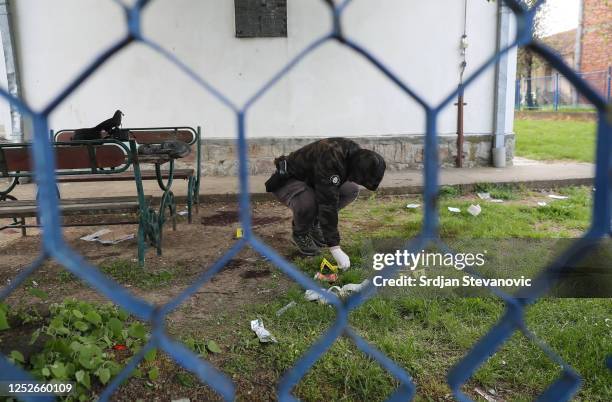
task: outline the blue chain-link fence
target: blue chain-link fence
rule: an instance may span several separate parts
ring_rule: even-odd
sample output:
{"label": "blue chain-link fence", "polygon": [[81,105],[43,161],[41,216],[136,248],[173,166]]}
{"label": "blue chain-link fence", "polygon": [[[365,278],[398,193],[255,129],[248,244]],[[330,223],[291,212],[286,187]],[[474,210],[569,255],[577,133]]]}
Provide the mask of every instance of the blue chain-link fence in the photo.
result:
{"label": "blue chain-link fence", "polygon": [[[573,86],[571,81],[558,73],[548,75],[528,78],[524,77],[517,79],[515,89],[515,110],[524,110],[561,111],[570,109],[573,110],[589,110],[594,108],[587,98],[581,95],[577,89]],[[585,81],[609,103],[612,96],[612,66],[606,70],[576,73],[580,78]]]}
{"label": "blue chain-link fence", "polygon": [[[35,109],[1,89],[0,94],[32,121],[36,180],[39,190],[39,214],[43,223],[41,254],[5,288],[0,293],[0,300],[4,299],[49,258],[53,258],[75,275],[114,302],[151,325],[151,336],[145,346],[107,386],[100,396],[100,400],[110,400],[112,395],[152,348],[160,348],[227,400],[235,399],[235,386],[229,377],[168,336],[165,330],[165,317],[220,271],[226,263],[245,247],[249,246],[266,257],[293,280],[306,289],[319,289],[317,284],[254,235],[252,228],[247,168],[246,116],[252,106],[272,87],[307,55],[329,41],[334,41],[354,51],[381,72],[407,95],[419,103],[426,112],[424,218],[421,234],[405,243],[410,253],[420,250],[429,242],[438,241],[439,212],[437,205],[438,184],[437,117],[456,98],[458,89],[449,94],[440,104],[430,105],[364,47],[343,33],[341,19],[351,0],[336,2],[326,0],[333,21],[332,30],[306,47],[241,106],[235,105],[224,94],[166,50],[143,35],[141,29],[141,15],[150,0],[139,0],[131,7],[115,0],[125,11],[128,34],[101,54],[41,111]],[[48,116],[86,80],[119,51],[134,42],[139,42],[154,50],[174,64],[204,89],[233,111],[237,120],[237,146],[240,163],[239,172],[240,188],[239,205],[244,237],[238,241],[188,288],[163,306],[155,306],[133,295],[103,274],[67,245],[62,235],[54,175],[56,165],[48,135]],[[487,359],[516,331],[520,331],[562,368],[562,375],[544,391],[539,399],[545,401],[567,401],[580,388],[580,376],[528,328],[524,319],[525,309],[543,295],[557,279],[559,272],[586,253],[597,240],[611,235],[612,150],[612,111],[604,98],[548,48],[531,40],[535,10],[543,1],[530,10],[517,0],[504,0],[517,17],[517,35],[508,47],[501,49],[465,80],[465,86],[469,85],[513,47],[525,44],[546,60],[574,85],[580,95],[594,105],[598,113],[597,156],[594,203],[591,226],[587,233],[548,267],[534,282],[532,287],[511,297],[495,287],[490,290],[506,302],[505,314],[448,373],[448,382],[456,398],[461,401],[471,400],[460,391],[462,386]],[[348,324],[348,314],[375,294],[372,284],[369,288],[342,301],[332,293],[322,293],[337,312],[334,324],[296,363],[280,380],[277,391],[279,399],[285,401],[295,400],[291,393],[293,388],[341,335],[350,338],[359,349],[386,369],[400,384],[389,400],[409,400],[415,395],[415,385],[409,373],[363,339]],[[33,380],[28,373],[13,365],[3,355],[0,359],[0,380]],[[391,277],[398,271],[392,267],[383,271],[384,276]],[[23,400],[53,400],[52,397],[24,397]]]}

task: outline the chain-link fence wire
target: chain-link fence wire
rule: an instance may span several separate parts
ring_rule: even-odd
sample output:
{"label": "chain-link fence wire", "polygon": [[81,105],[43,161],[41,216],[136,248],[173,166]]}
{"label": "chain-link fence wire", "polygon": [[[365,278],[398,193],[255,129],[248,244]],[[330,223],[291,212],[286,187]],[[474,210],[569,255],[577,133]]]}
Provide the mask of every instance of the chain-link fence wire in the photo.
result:
{"label": "chain-link fence wire", "polygon": [[[230,378],[168,335],[165,330],[165,318],[223,268],[226,263],[248,245],[267,258],[304,289],[320,289],[317,284],[275,251],[255,236],[252,229],[247,166],[248,157],[245,118],[251,107],[259,99],[306,56],[328,41],[334,41],[352,50],[370,63],[406,94],[422,106],[426,113],[425,158],[424,171],[424,216],[421,232],[413,239],[407,241],[405,247],[410,252],[417,252],[432,242],[441,243],[438,236],[439,214],[437,203],[438,185],[437,120],[439,113],[455,99],[460,88],[453,91],[438,105],[430,105],[369,51],[342,32],[341,17],[352,0],[337,1],[325,0],[333,22],[331,31],[312,42],[279,71],[241,106],[236,105],[226,96],[171,53],[141,34],[141,18],[144,8],[153,0],[138,0],[131,7],[114,0],[125,12],[128,29],[127,35],[100,54],[42,110],[34,110],[26,103],[1,89],[0,94],[33,123],[32,153],[35,161],[35,173],[39,194],[38,209],[43,226],[41,254],[6,287],[0,291],[0,301],[4,299],[46,260],[52,258],[87,284],[135,316],[151,324],[151,334],[146,344],[100,394],[100,400],[107,401],[152,348],[159,348],[227,400],[234,400],[236,389]],[[55,157],[48,135],[48,116],[101,66],[118,52],[134,42],[139,42],[149,47],[173,63],[203,89],[209,92],[235,113],[237,124],[237,146],[239,159],[240,221],[245,235],[183,292],[162,306],[155,306],[133,295],[101,272],[68,246],[63,238],[55,184]],[[576,87],[577,91],[598,110],[597,156],[592,222],[589,230],[535,279],[531,288],[526,288],[513,297],[495,288],[489,289],[506,303],[505,314],[448,373],[448,384],[459,401],[470,401],[469,397],[461,392],[461,388],[481,365],[516,331],[520,331],[562,368],[562,375],[539,396],[542,401],[566,401],[580,388],[580,376],[540,339],[527,328],[524,317],[526,307],[538,300],[557,280],[565,266],[584,255],[597,239],[609,236],[611,231],[611,198],[612,180],[609,171],[612,167],[612,113],[601,95],[562,61],[560,57],[544,45],[532,41],[532,30],[535,11],[543,1],[539,0],[531,10],[518,0],[503,0],[517,18],[517,35],[507,47],[500,49],[466,79],[463,85],[468,86],[512,48],[518,45],[528,46],[553,66]],[[357,334],[348,324],[348,314],[376,294],[372,283],[363,290],[342,301],[332,293],[324,292],[323,296],[336,311],[335,322],[281,378],[277,390],[277,397],[283,401],[297,400],[291,393],[293,388],[340,336],[346,336],[364,353],[385,368],[399,384],[388,400],[410,400],[414,396],[416,387],[409,373]],[[33,379],[31,375],[0,356],[0,380],[20,381]],[[392,277],[400,267],[390,267],[381,272],[384,277]],[[23,396],[22,400],[53,400],[53,397]]]}
{"label": "chain-link fence wire", "polygon": [[[515,107],[518,110],[528,110],[561,111],[569,109],[593,109],[593,104],[577,90],[569,79],[558,73],[555,73],[550,75],[527,78],[524,77],[517,79],[515,91],[516,92]],[[612,90],[612,69],[596,71],[577,73],[580,78],[586,82],[609,103]]]}

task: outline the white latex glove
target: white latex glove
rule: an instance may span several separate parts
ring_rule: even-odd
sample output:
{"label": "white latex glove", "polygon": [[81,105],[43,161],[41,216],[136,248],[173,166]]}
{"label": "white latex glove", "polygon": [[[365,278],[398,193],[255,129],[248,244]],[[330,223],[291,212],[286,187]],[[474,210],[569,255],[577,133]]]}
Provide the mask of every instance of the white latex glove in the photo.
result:
{"label": "white latex glove", "polygon": [[343,270],[346,270],[350,268],[350,261],[349,256],[339,247],[341,246],[334,246],[329,248],[329,249],[339,268]]}

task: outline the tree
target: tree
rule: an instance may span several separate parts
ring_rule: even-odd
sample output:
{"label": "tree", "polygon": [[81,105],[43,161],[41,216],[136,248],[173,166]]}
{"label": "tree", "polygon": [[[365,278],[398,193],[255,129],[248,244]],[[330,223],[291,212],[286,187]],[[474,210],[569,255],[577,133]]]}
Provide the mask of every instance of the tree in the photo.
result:
{"label": "tree", "polygon": [[[527,88],[526,91],[526,101],[527,107],[533,107],[535,103],[533,96],[532,83],[532,73],[535,68],[537,68],[539,61],[536,55],[527,47],[522,47],[518,49],[517,62],[517,69],[522,77],[526,79]],[[544,26],[543,22],[548,11],[547,4],[545,3],[540,6],[534,18],[534,25],[532,33],[534,40],[542,37],[544,33]],[[536,2],[536,0],[522,0],[528,7],[532,7]]]}

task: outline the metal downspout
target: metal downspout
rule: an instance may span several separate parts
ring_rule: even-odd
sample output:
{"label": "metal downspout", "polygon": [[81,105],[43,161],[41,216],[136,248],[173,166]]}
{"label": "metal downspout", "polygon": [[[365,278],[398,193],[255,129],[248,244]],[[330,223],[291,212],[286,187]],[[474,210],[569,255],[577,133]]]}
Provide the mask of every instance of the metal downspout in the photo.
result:
{"label": "metal downspout", "polygon": [[[6,69],[7,79],[7,88],[9,93],[13,96],[19,98],[21,90],[17,56],[15,50],[15,40],[13,25],[10,10],[10,4],[9,0],[0,0],[0,33],[2,40],[2,44]],[[21,114],[18,109],[11,104],[10,106],[11,126],[10,134],[8,139],[12,142],[24,142],[24,137],[23,122]]]}
{"label": "metal downspout", "polygon": [[[492,159],[494,167],[506,167],[505,129],[508,110],[507,94],[508,88],[509,62],[508,51],[499,60],[496,65],[495,76],[494,115],[494,135],[492,151]],[[510,44],[510,18],[512,13],[510,9],[501,2],[498,2],[497,46],[498,52]]]}

